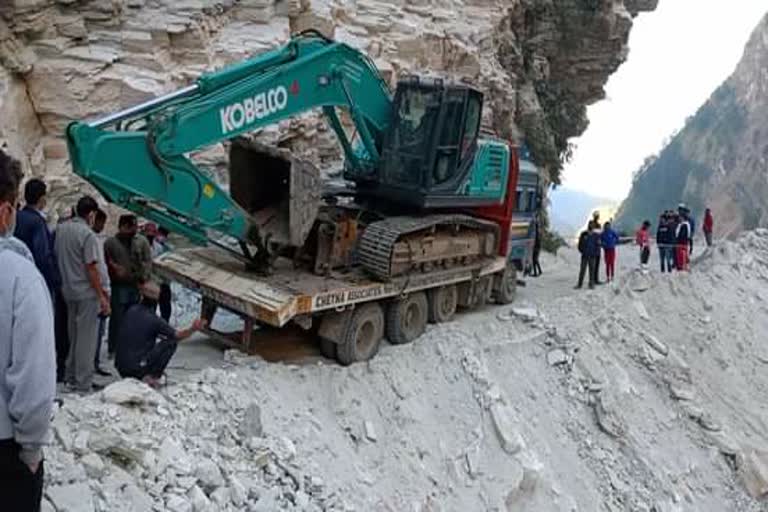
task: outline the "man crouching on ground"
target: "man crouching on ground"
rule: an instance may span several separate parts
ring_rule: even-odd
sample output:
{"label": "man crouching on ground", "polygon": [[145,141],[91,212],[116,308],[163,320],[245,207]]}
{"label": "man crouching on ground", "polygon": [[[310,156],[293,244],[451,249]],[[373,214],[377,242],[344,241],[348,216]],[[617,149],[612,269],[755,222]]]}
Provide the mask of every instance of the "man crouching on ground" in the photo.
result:
{"label": "man crouching on ground", "polygon": [[154,283],[148,282],[141,287],[141,302],[130,307],[127,311],[118,332],[115,363],[116,369],[123,378],[130,377],[138,379],[154,387],[158,387],[165,370],[177,348],[178,342],[189,337],[193,333],[205,327],[206,323],[203,319],[196,319],[191,326],[182,330],[175,330],[155,313],[160,291],[159,286]]}

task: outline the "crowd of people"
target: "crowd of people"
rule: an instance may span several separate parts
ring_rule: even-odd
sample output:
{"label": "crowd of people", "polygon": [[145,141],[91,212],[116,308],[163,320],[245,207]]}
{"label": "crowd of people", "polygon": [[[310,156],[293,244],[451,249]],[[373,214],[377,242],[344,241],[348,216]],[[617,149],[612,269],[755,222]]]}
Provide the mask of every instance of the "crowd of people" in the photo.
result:
{"label": "crowd of people", "polygon": [[[618,245],[625,242],[613,228],[610,221],[601,226],[599,212],[594,212],[584,231],[580,235],[578,241],[578,250],[581,255],[581,262],[576,289],[582,289],[587,276],[589,289],[606,282],[615,280],[616,252]],[[696,221],[686,204],[680,204],[677,210],[667,210],[660,215],[656,236],[656,244],[658,248],[661,272],[684,271],[690,270],[690,256],[693,251]],[[640,269],[647,271],[651,253],[651,236],[652,222],[645,220],[635,234],[634,241],[639,250]],[[702,229],[707,246],[711,247],[713,240],[714,219],[711,210],[706,208]],[[600,281],[600,272],[601,252],[605,262],[605,281]]]}
{"label": "crowd of people", "polygon": [[[675,271],[690,271],[690,257],[694,248],[694,239],[696,231],[696,221],[689,208],[684,204],[680,204],[677,210],[666,210],[660,214],[656,234],[656,243],[659,254],[660,269],[662,273],[669,273]],[[651,222],[646,220],[636,235],[636,241],[641,250],[641,265],[646,271],[650,255],[650,236]],[[713,242],[714,219],[710,208],[706,208],[702,229],[707,247],[711,247]]]}
{"label": "crowd of people", "polygon": [[[61,383],[64,392],[88,393],[101,387],[94,381],[94,374],[110,375],[103,365],[102,341],[106,334],[108,355],[121,377],[133,377],[153,386],[161,385],[165,370],[179,342],[206,325],[200,318],[186,329],[176,330],[168,324],[171,314],[171,291],[168,283],[156,283],[152,271],[152,259],[166,250],[168,232],[150,223],[139,227],[136,215],[119,216],[117,234],[108,238],[104,232],[109,218],[94,198],[86,195],[79,199],[69,214],[50,230],[46,214],[47,184],[38,179],[29,179],[24,186],[24,206],[19,205],[19,192],[23,177],[19,163],[0,149],[0,268],[0,384],[0,487],[7,509],[17,511],[36,511],[40,509],[43,481],[43,446],[50,437],[50,426],[57,381]],[[159,302],[161,316],[156,315]]]}

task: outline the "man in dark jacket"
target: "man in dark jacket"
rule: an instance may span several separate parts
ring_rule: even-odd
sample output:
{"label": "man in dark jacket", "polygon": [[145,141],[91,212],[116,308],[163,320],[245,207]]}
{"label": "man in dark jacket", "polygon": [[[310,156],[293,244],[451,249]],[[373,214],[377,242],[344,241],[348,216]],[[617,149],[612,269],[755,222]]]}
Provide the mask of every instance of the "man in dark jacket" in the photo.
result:
{"label": "man in dark jacket", "polygon": [[132,377],[141,380],[154,387],[158,386],[167,366],[176,350],[178,342],[188,337],[193,333],[205,327],[206,323],[203,319],[196,319],[191,326],[182,330],[176,330],[155,313],[160,292],[156,284],[149,282],[141,286],[141,302],[129,307],[119,328],[116,349],[115,365],[122,378]]}
{"label": "man in dark jacket", "polygon": [[41,179],[31,179],[25,184],[24,193],[26,206],[17,213],[15,232],[14,236],[24,242],[32,254],[36,266],[42,275],[52,296],[54,296],[57,288],[61,285],[54,253],[51,233],[48,228],[45,215],[43,211],[46,205],[47,186]]}
{"label": "man in dark jacket", "polygon": [[674,243],[671,236],[670,220],[666,211],[660,217],[656,235],[656,239],[659,252],[661,271],[663,273],[668,272],[672,272],[672,263],[674,259],[672,256],[674,253],[673,247]]}
{"label": "man in dark jacket", "polygon": [[535,232],[533,248],[532,255],[532,277],[537,277],[541,276],[542,272],[540,263],[541,241],[541,228],[539,220],[534,221],[534,228]]}
{"label": "man in dark jacket", "polygon": [[578,245],[578,249],[581,254],[581,260],[578,283],[576,289],[582,289],[585,273],[588,269],[589,275],[588,281],[590,289],[593,289],[597,280],[597,263],[600,252],[600,235],[593,221],[589,222],[588,229],[580,234]]}

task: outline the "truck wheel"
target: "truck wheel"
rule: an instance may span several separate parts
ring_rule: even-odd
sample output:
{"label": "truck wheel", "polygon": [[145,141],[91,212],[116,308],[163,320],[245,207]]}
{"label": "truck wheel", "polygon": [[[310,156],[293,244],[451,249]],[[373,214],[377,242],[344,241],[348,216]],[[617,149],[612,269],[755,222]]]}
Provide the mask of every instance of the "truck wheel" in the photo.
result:
{"label": "truck wheel", "polygon": [[448,285],[433,289],[428,291],[428,318],[431,323],[440,323],[450,321],[456,313],[458,300],[458,293],[456,285]]}
{"label": "truck wheel", "polygon": [[319,342],[321,354],[325,357],[331,359],[336,359],[337,349],[337,344],[330,340],[323,338],[319,338]]}
{"label": "truck wheel", "polygon": [[342,335],[342,342],[336,346],[336,356],[339,362],[345,366],[356,362],[369,360],[378,352],[384,332],[384,314],[381,306],[376,302],[363,305],[353,311]]}
{"label": "truck wheel", "polygon": [[493,297],[496,303],[504,305],[512,303],[514,300],[516,295],[517,279],[517,270],[514,264],[509,263],[502,272],[494,275],[493,290]]}
{"label": "truck wheel", "polygon": [[414,292],[404,298],[393,301],[389,306],[387,312],[387,322],[386,331],[388,339],[393,344],[403,344],[411,342],[418,337],[425,331],[428,317],[428,302],[426,293],[422,292]]}

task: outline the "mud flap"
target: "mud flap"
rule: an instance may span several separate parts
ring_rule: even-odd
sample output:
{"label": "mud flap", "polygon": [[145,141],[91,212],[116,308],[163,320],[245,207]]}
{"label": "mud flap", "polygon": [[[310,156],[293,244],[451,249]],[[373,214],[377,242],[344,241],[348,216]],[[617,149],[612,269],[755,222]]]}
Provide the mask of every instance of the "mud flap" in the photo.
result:
{"label": "mud flap", "polygon": [[309,162],[294,158],[288,151],[274,148],[244,139],[236,139],[231,142],[229,160],[230,196],[241,206],[252,215],[252,241],[300,248],[304,244],[317,216],[321,200],[321,178],[319,170]]}

